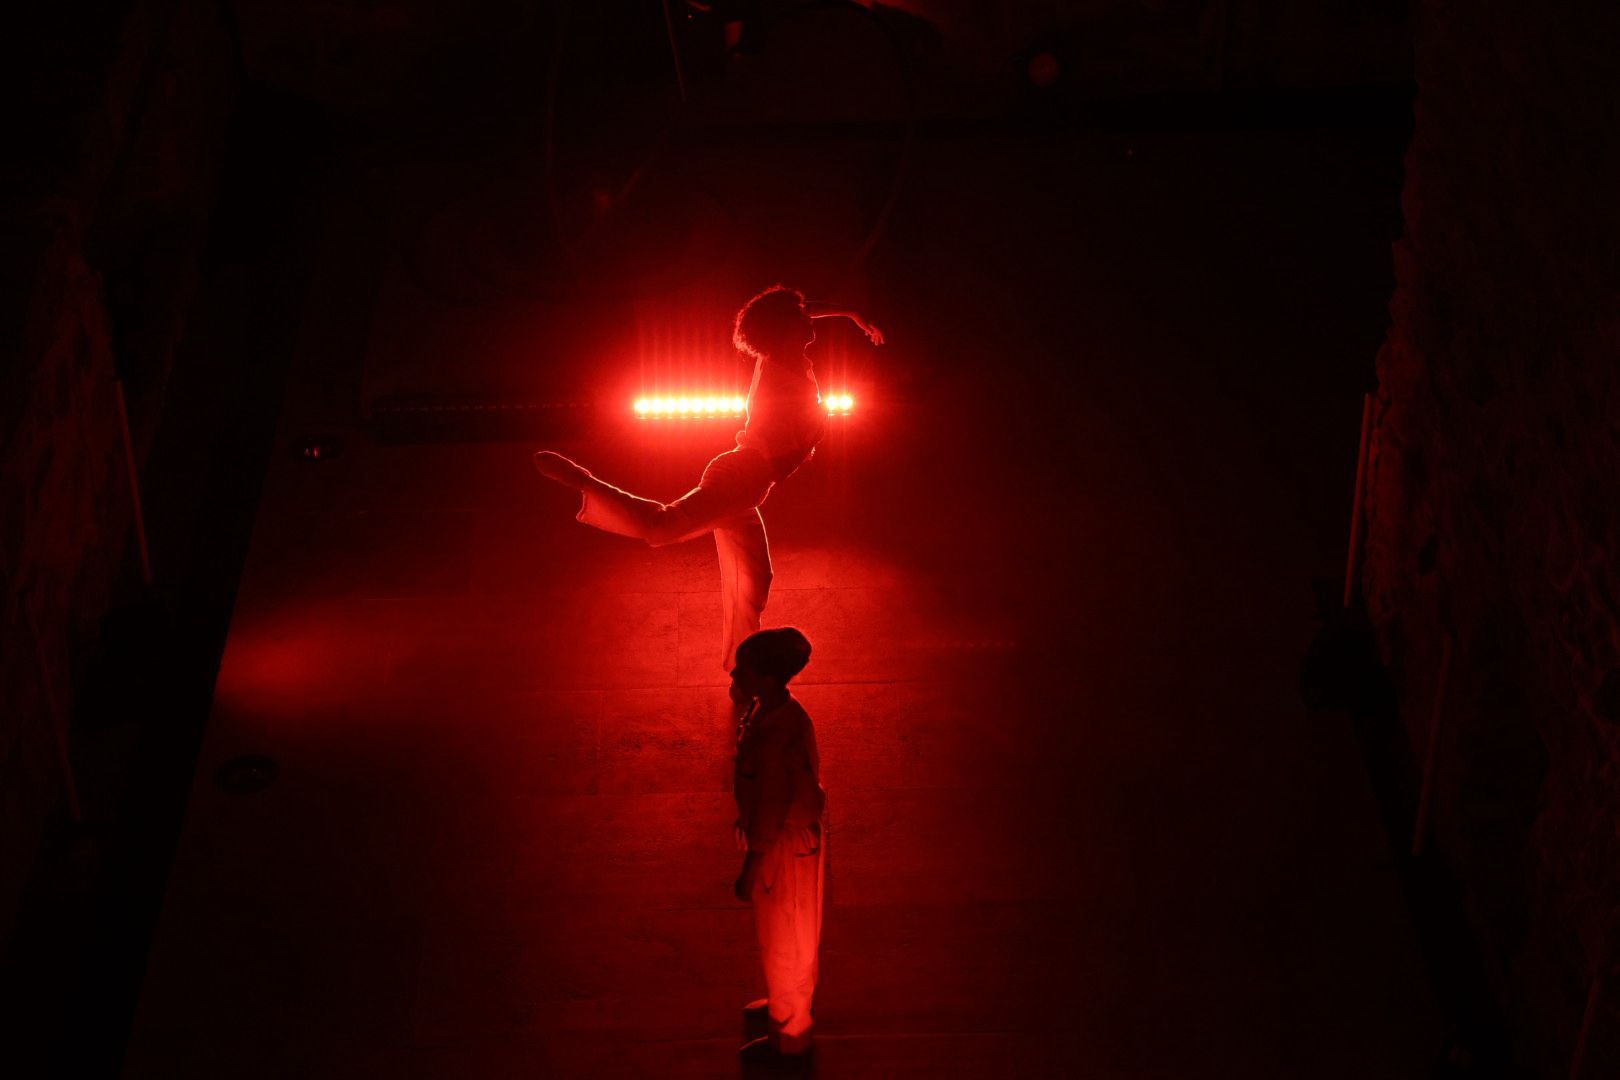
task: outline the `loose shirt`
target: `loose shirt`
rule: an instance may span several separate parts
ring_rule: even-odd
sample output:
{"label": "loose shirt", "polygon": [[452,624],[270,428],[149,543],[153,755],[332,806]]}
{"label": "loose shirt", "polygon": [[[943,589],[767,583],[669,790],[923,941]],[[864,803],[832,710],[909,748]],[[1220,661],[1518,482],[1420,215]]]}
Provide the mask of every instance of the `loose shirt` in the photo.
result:
{"label": "loose shirt", "polygon": [[771,462],[777,477],[785,477],[810,457],[826,430],[827,417],[819,395],[819,387],[808,360],[801,369],[767,357],[756,362],[747,400],[747,418],[744,430],[737,434],[737,445],[742,448],[759,450]]}
{"label": "loose shirt", "polygon": [[826,798],[819,780],[819,757],[813,725],[801,704],[791,697],[767,713],[757,709],[739,728],[734,787],[740,826],[746,831],[749,851],[764,851],[774,844],[784,829],[819,824]]}

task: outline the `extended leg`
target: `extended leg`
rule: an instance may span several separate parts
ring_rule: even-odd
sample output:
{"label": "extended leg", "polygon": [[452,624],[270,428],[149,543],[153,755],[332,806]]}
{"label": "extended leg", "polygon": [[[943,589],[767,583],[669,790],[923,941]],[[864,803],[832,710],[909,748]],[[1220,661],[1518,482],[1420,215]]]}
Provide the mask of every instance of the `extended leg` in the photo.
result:
{"label": "extended leg", "polygon": [[643,540],[655,547],[687,540],[711,531],[717,523],[760,504],[770,486],[769,471],[763,458],[738,451],[726,452],[709,463],[698,486],[674,502],[665,504],[635,495],[604,482],[565,457],[544,450],[534,455],[534,465],[542,474],[581,492],[582,502],[576,520],[608,532]]}
{"label": "extended leg", "polygon": [[715,525],[713,530],[721,573],[722,635],[722,666],[727,672],[733,667],[737,645],[760,627],[761,616],[767,601],[773,574],[765,528],[759,512],[755,507]]}
{"label": "extended leg", "polygon": [[[670,530],[663,525],[668,515],[668,505],[632,494],[593,478],[581,490],[582,502],[576,518],[580,522],[608,532],[654,543],[655,535],[664,543],[687,537],[666,537]],[[700,528],[694,535],[699,535],[706,529]]]}

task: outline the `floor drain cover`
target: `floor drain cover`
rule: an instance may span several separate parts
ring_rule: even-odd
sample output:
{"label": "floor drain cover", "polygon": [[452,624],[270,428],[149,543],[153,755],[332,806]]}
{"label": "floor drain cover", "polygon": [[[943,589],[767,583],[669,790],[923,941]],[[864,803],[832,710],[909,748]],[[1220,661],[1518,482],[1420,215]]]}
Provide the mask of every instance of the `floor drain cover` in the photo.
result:
{"label": "floor drain cover", "polygon": [[223,791],[238,794],[256,793],[270,787],[279,768],[274,760],[264,755],[246,755],[228,760],[216,769],[216,784]]}

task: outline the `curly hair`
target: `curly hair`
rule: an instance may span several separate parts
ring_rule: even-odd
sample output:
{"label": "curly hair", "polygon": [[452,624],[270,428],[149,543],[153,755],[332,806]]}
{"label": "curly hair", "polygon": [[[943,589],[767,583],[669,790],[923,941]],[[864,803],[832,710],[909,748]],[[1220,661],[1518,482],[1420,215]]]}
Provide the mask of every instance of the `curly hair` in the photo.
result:
{"label": "curly hair", "polygon": [[762,291],[749,300],[737,314],[733,329],[733,343],[741,351],[751,357],[758,358],[763,356],[801,319],[805,317],[803,293],[779,283]]}

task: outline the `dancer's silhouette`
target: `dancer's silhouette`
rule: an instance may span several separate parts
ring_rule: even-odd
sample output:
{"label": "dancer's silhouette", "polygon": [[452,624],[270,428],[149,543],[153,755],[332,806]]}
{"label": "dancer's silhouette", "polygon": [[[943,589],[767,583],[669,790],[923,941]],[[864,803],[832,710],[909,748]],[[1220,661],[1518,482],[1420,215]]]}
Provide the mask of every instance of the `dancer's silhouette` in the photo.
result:
{"label": "dancer's silhouette", "polygon": [[787,686],[810,659],[811,645],[799,630],[789,627],[762,631],[740,642],[732,675],[731,697],[748,705],[738,730],[734,785],[738,816],[735,826],[737,845],[747,853],[733,893],[752,906],[768,996],[744,1007],[747,1020],[768,1022],[767,1032],[742,1047],[744,1058],[769,1060],[805,1054],[810,1048],[822,918],[825,848],[825,792],[820,783],[819,757],[813,722]]}
{"label": "dancer's silhouette", "polygon": [[772,577],[767,537],[758,508],[773,487],[809,459],[826,429],[827,415],[806,349],[815,340],[814,319],[837,316],[851,318],[875,344],[883,344],[883,334],[855,311],[806,301],[800,292],[777,284],[752,298],[735,317],[733,344],[756,361],[747,400],[747,419],[733,449],[720,454],[707,464],[696,488],[669,504],[636,496],[604,482],[570,459],[549,451],[538,451],[532,460],[541,474],[583,493],[577,521],[659,546],[714,533],[721,571],[723,635],[722,666],[729,671],[739,642],[758,629]]}

